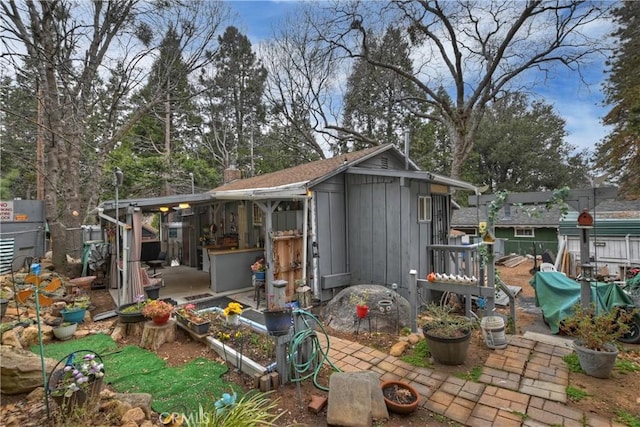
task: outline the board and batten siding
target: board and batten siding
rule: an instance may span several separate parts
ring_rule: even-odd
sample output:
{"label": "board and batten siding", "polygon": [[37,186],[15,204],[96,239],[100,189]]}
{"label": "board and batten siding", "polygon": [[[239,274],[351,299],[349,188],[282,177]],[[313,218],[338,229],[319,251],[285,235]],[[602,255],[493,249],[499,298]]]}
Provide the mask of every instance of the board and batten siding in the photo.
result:
{"label": "board and batten siding", "polygon": [[[318,277],[349,273],[347,252],[344,174],[333,177],[313,188],[313,201],[316,211],[316,233],[315,240],[318,244]],[[323,299],[328,295],[323,295]]]}
{"label": "board and batten siding", "polygon": [[348,242],[351,278],[351,284],[378,284],[383,285],[398,284],[400,293],[406,296],[409,280],[409,269],[419,270],[426,257],[424,250],[430,232],[428,223],[419,224],[417,220],[417,194],[422,189],[426,193],[426,184],[411,180],[405,180],[406,185],[402,186],[399,178],[381,176],[349,175],[347,179],[348,233]]}

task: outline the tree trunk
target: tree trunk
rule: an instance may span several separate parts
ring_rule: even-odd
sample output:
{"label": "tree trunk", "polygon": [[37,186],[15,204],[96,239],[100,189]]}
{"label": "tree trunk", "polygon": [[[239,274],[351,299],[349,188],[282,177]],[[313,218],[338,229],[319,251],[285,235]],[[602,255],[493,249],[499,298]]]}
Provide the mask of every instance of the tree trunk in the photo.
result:
{"label": "tree trunk", "polygon": [[165,325],[157,325],[150,321],[144,323],[144,327],[140,343],[141,347],[155,352],[164,342],[174,342],[176,339],[176,319],[170,319]]}

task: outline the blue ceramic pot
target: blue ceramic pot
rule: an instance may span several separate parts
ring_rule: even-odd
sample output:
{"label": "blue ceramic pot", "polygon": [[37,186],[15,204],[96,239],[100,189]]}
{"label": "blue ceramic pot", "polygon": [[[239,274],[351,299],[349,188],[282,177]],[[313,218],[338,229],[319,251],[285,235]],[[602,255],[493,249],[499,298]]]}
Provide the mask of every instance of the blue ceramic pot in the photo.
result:
{"label": "blue ceramic pot", "polygon": [[263,271],[261,272],[254,272],[255,279],[258,280],[265,280],[265,272]]}
{"label": "blue ceramic pot", "polygon": [[79,309],[81,310],[77,310],[71,311],[63,310],[60,312],[65,322],[76,323],[82,323],[84,319],[86,311],[86,309]]}

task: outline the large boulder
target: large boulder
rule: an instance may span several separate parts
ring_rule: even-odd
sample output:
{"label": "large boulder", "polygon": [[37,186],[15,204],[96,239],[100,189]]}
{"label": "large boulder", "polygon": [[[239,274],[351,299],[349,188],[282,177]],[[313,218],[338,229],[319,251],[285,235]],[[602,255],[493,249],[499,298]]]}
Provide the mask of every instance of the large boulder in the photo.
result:
{"label": "large boulder", "polygon": [[[406,299],[396,292],[380,285],[355,285],[344,289],[328,302],[322,312],[322,317],[326,325],[341,332],[355,332],[357,328],[361,332],[368,332],[370,327],[372,332],[380,332],[397,333],[404,327],[410,325],[410,304]],[[358,321],[354,302],[363,298],[366,300],[370,309],[368,317]],[[383,302],[392,302],[388,309],[381,312],[381,307],[385,306]]]}
{"label": "large boulder", "polygon": [[[0,348],[0,391],[4,394],[10,395],[15,394],[28,393],[39,387],[43,386],[42,366],[40,356],[25,350],[3,345]],[[45,368],[48,375],[53,370],[57,362],[56,360],[45,358]]]}

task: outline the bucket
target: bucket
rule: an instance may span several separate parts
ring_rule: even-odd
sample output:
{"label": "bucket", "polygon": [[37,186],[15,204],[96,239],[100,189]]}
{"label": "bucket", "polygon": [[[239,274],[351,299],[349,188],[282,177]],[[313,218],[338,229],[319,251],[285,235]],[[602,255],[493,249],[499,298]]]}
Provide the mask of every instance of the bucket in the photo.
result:
{"label": "bucket", "polygon": [[495,349],[502,349],[507,347],[507,341],[505,333],[505,326],[503,318],[499,316],[488,316],[481,319],[481,328],[486,345],[490,348]]}

